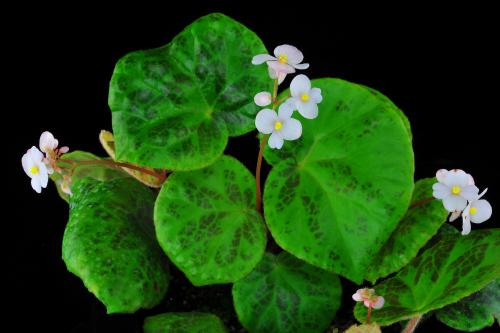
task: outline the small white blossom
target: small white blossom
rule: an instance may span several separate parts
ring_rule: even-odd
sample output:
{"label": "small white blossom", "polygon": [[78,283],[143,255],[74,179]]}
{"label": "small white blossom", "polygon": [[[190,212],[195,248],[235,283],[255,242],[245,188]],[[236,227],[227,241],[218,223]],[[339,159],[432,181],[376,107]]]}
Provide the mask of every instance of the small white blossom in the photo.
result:
{"label": "small white blossom", "polygon": [[263,109],[257,114],[255,122],[256,127],[262,134],[271,134],[268,141],[270,149],[271,148],[281,149],[285,140],[296,140],[302,135],[302,126],[299,120],[291,118],[294,108],[292,104],[286,102],[280,105],[278,113],[274,110],[268,109]]}
{"label": "small white blossom", "polygon": [[373,289],[363,288],[365,289],[358,289],[355,294],[352,295],[353,300],[358,301],[362,301],[367,308],[371,308],[378,309],[382,308],[385,302],[385,299],[381,296],[379,296],[375,294],[375,290]]}
{"label": "small white blossom", "polygon": [[48,173],[51,174],[55,171],[53,170],[59,171],[59,166],[58,168],[56,161],[60,158],[62,154],[67,153],[70,149],[66,146],[62,147],[58,149],[58,140],[54,138],[53,134],[45,130],[40,136],[39,145],[41,151],[45,153],[44,161],[47,167]]}
{"label": "small white blossom", "polygon": [[41,134],[40,138],[39,143],[40,150],[45,153],[48,154],[54,151],[58,146],[58,140],[54,138],[53,134],[47,131],[45,131]]}
{"label": "small white blossom", "polygon": [[34,146],[25,153],[22,158],[22,166],[25,172],[31,179],[31,186],[37,193],[41,193],[41,189],[47,187],[48,179],[48,171],[46,166],[44,162],[44,157],[42,153]]}
{"label": "small white blossom", "polygon": [[252,64],[257,65],[267,62],[269,74],[272,79],[278,79],[278,84],[281,84],[285,78],[287,74],[294,73],[296,69],[307,69],[310,65],[306,63],[300,64],[304,58],[302,52],[295,47],[290,45],[285,44],[279,46],[274,49],[274,57],[268,54],[260,54],[253,57]]}
{"label": "small white blossom", "polygon": [[487,200],[480,198],[487,192],[486,188],[477,198],[471,200],[467,206],[464,210],[462,216],[463,221],[462,230],[462,235],[466,235],[470,233],[471,229],[471,222],[478,224],[484,222],[490,218],[492,214],[492,207]]}
{"label": "small white blossom", "polygon": [[290,85],[291,98],[289,100],[293,102],[299,113],[305,118],[310,119],[315,119],[318,115],[318,108],[317,104],[322,101],[321,89],[317,88],[311,88],[311,83],[309,79],[306,75],[300,74],[295,77],[292,81]]}
{"label": "small white blossom", "polygon": [[438,179],[438,183],[433,184],[433,196],[438,199],[442,200],[446,210],[453,213],[451,217],[456,217],[456,212],[460,212],[464,210],[467,205],[467,201],[473,200],[477,197],[479,190],[474,184],[473,178],[468,174],[461,170],[456,169],[448,171],[443,169],[436,172],[436,178]]}
{"label": "small white blossom", "polygon": [[259,93],[255,95],[254,100],[255,104],[262,107],[269,105],[272,101],[272,98],[271,93],[267,92],[263,91],[265,92],[259,92]]}

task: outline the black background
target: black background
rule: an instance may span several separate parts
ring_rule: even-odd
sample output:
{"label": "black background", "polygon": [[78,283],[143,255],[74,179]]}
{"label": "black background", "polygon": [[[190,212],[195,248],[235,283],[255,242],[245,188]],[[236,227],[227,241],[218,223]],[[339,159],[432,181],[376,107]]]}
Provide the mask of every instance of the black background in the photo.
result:
{"label": "black background", "polygon": [[[164,303],[151,311],[141,311],[135,315],[105,315],[104,307],[86,290],[80,280],[67,271],[61,257],[61,241],[68,214],[67,204],[59,199],[52,184],[39,195],[32,190],[20,163],[22,154],[33,145],[37,145],[40,132],[49,130],[66,146],[105,155],[97,140],[100,129],[111,129],[111,118],[107,102],[108,84],[115,64],[120,57],[131,51],[161,46],[167,43],[188,24],[200,16],[216,11],[223,12],[246,25],[261,37],[270,51],[277,45],[287,43],[298,46],[311,66],[305,73],[311,78],[337,77],[370,86],[382,92],[404,111],[412,125],[416,163],[416,178],[432,176],[438,168],[460,168],[472,174],[481,190],[489,186],[487,198],[495,209],[498,201],[498,173],[494,158],[498,153],[497,125],[498,101],[498,25],[492,8],[450,7],[439,9],[433,6],[416,5],[405,8],[370,8],[360,4],[347,10],[333,2],[321,6],[310,1],[299,4],[277,2],[272,5],[252,3],[177,3],[120,5],[109,11],[99,7],[92,8],[76,4],[73,8],[23,5],[3,11],[2,44],[4,81],[3,112],[3,143],[7,150],[7,186],[3,190],[8,199],[4,209],[4,256],[7,261],[7,303],[9,311],[5,321],[15,324],[17,331],[49,329],[53,332],[140,332],[143,316],[168,310],[187,310],[201,308],[227,294],[228,287],[217,287],[211,295],[184,297],[179,290],[184,277],[178,271]],[[253,133],[229,142],[228,151],[254,170],[258,147]],[[422,324],[420,331],[452,332],[431,317]],[[343,301],[349,306],[338,314],[349,316],[351,301],[348,289]],[[480,227],[499,227],[494,217]],[[344,282],[344,287],[355,288],[352,284]]]}

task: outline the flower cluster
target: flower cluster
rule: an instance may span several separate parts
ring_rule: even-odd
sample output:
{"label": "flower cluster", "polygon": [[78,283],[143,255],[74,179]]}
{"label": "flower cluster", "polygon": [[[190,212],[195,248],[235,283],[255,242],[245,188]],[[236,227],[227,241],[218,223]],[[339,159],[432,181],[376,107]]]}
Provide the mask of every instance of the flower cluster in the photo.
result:
{"label": "flower cluster", "polygon": [[462,170],[457,169],[449,170],[442,169],[437,171],[436,176],[438,183],[433,184],[433,196],[438,199],[442,200],[444,206],[447,211],[451,213],[450,222],[462,215],[463,222],[462,229],[462,235],[466,235],[470,233],[471,229],[471,222],[478,224],[484,222],[490,218],[492,214],[492,208],[487,200],[481,199],[488,189],[485,189],[480,195],[478,187],[475,184],[472,176]]}
{"label": "flower cluster", "polygon": [[264,107],[272,104],[272,109],[266,108],[258,112],[255,122],[256,127],[258,131],[266,135],[270,135],[268,142],[270,148],[281,149],[285,140],[289,141],[298,139],[302,133],[302,125],[299,120],[292,118],[293,113],[296,109],[305,119],[315,119],[318,115],[318,104],[322,101],[321,90],[318,88],[312,88],[310,80],[307,76],[302,74],[298,75],[291,81],[290,88],[290,93],[286,100],[279,106],[278,113],[275,109],[281,101],[276,101],[277,85],[282,83],[287,74],[295,73],[295,69],[307,69],[310,64],[302,63],[303,55],[296,47],[289,45],[280,45],[274,49],[274,57],[267,54],[261,54],[253,57],[252,62],[255,66],[266,62],[268,66],[268,72],[271,79],[276,80],[275,90],[272,94],[268,92],[261,92],[255,95],[254,102],[259,106]]}
{"label": "flower cluster", "polygon": [[[54,172],[61,172],[60,166],[59,168],[56,162],[60,159],[61,155],[68,152],[69,148],[65,146],[60,148],[57,147],[59,143],[50,132],[46,131],[40,135],[39,145],[40,149],[34,146],[25,153],[22,158],[22,165],[25,172],[31,179],[31,186],[37,193],[41,193],[41,189],[47,187],[48,181],[48,176]],[[66,193],[70,194],[68,177],[63,177],[63,179],[60,183],[61,189]]]}
{"label": "flower cluster", "polygon": [[384,298],[375,294],[375,290],[373,289],[363,288],[365,289],[358,289],[355,294],[352,295],[353,300],[358,301],[362,301],[367,308],[379,309],[382,308],[385,302]]}

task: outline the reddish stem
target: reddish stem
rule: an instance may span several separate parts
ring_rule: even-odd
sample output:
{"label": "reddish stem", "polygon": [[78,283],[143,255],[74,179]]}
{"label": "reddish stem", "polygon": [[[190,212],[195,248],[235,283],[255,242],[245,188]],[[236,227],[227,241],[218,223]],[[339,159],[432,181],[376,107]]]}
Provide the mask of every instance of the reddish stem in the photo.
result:
{"label": "reddish stem", "polygon": [[160,173],[146,169],[141,167],[126,163],[113,161],[109,160],[90,160],[80,161],[64,160],[60,160],[61,162],[65,162],[69,163],[73,165],[73,169],[80,166],[85,165],[105,165],[114,168],[118,168],[122,167],[138,171],[145,174],[155,177],[160,181],[165,180],[166,176],[165,170]]}
{"label": "reddish stem", "polygon": [[268,136],[268,134],[264,134],[262,138],[260,145],[260,147],[257,161],[256,172],[256,209],[260,214],[262,211],[262,203],[261,186],[261,182],[260,178],[261,174],[261,169],[263,152]]}
{"label": "reddish stem", "polygon": [[372,311],[372,307],[370,307],[372,306],[368,307],[368,309],[366,321],[367,324],[370,324],[371,317]]}
{"label": "reddish stem", "polygon": [[425,199],[424,199],[417,202],[411,205],[410,205],[409,209],[410,209],[420,206],[424,204],[432,201],[436,199],[432,197],[430,197]]}
{"label": "reddish stem", "polygon": [[411,318],[411,319],[407,324],[407,325],[403,331],[401,332],[404,333],[410,333],[414,332],[415,329],[420,320],[421,320],[422,316],[420,316],[422,315]]}

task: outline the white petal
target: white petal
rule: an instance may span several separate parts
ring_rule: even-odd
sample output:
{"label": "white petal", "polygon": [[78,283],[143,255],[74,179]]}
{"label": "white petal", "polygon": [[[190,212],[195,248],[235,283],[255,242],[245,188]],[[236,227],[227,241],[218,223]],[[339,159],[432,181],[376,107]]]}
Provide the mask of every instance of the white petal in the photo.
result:
{"label": "white petal", "polygon": [[441,183],[436,183],[432,185],[433,191],[433,197],[437,199],[443,199],[448,196],[451,195],[451,191],[449,187]]}
{"label": "white petal", "polygon": [[40,163],[39,165],[38,163],[39,173],[38,175],[40,179],[40,183],[43,188],[46,188],[48,183],[48,171],[45,165],[46,164]]}
{"label": "white petal", "polygon": [[22,166],[25,173],[30,177],[32,177],[31,173],[29,171],[33,164],[29,151],[23,155],[22,160]]}
{"label": "white petal", "polygon": [[356,301],[361,301],[363,300],[361,295],[359,294],[361,293],[356,292],[356,293],[352,295],[352,299]]}
{"label": "white petal", "polygon": [[287,73],[281,72],[280,71],[277,75],[274,69],[268,66],[268,69],[269,77],[274,80],[274,79],[278,79],[278,84],[281,84],[284,80],[286,77]]}
{"label": "white petal", "polygon": [[373,305],[374,310],[375,309],[379,309],[382,308],[385,302],[385,300],[382,296],[378,296],[376,301]]}
{"label": "white petal", "polygon": [[272,100],[272,98],[271,93],[267,92],[263,91],[265,92],[260,92],[255,95],[254,100],[255,104],[263,107],[268,105],[271,104]]}
{"label": "white petal", "polygon": [[268,141],[270,149],[271,148],[281,149],[283,145],[284,141],[280,134],[273,132]]}
{"label": "white petal", "polygon": [[462,235],[466,235],[470,233],[471,229],[471,225],[469,219],[467,218],[463,218],[462,229]]}
{"label": "white petal", "polygon": [[475,214],[470,214],[470,218],[473,223],[482,223],[489,219],[491,217],[492,213],[492,207],[488,201],[483,199],[479,200],[472,203],[471,207],[477,208]]}
{"label": "white petal", "polygon": [[454,221],[460,216],[462,212],[460,211],[455,211],[453,212],[452,212],[449,218],[449,222],[453,222]]}
{"label": "white petal", "polygon": [[473,177],[469,174],[467,174],[468,178],[468,185],[474,185],[475,183]]}
{"label": "white petal", "polygon": [[309,64],[307,63],[304,63],[300,64],[292,64],[293,67],[297,69],[303,70],[309,68]]}
{"label": "white petal", "polygon": [[486,188],[482,193],[481,191],[481,195],[480,193],[476,199],[477,200],[478,200],[484,196],[488,190],[488,188]]}
{"label": "white petal", "polygon": [[258,55],[257,55],[252,58],[252,64],[257,65],[261,64],[267,61],[277,60],[276,59],[276,58],[268,54],[260,54]]}
{"label": "white petal", "polygon": [[31,185],[34,190],[38,193],[41,193],[41,189],[40,178],[38,177],[33,177],[31,180]]}
{"label": "white petal", "polygon": [[264,134],[270,134],[274,130],[274,126],[276,121],[278,117],[275,111],[270,109],[264,109],[258,112],[255,120],[255,124],[258,131]]}
{"label": "white petal", "polygon": [[448,172],[449,171],[445,169],[441,169],[436,172],[436,177],[439,183],[440,182],[444,182],[445,177]]}
{"label": "white petal", "polygon": [[291,98],[290,98],[280,105],[278,112],[278,117],[283,120],[290,118],[291,118],[293,112],[296,108],[295,101]]}
{"label": "white petal", "polygon": [[317,117],[318,115],[318,108],[317,104],[311,101],[305,103],[301,101],[300,101],[296,103],[298,112],[305,118],[308,119],[313,119]]}
{"label": "white petal", "polygon": [[293,97],[297,97],[300,98],[302,94],[306,93],[309,94],[310,92],[311,84],[309,79],[306,75],[300,74],[296,76],[295,76],[293,80],[291,81],[290,88],[291,94]]}
{"label": "white petal", "polygon": [[460,188],[467,186],[469,181],[469,178],[467,172],[466,174],[463,170],[455,169],[454,169],[449,171],[446,175],[444,180],[443,183],[450,187],[457,186],[462,187]]}
{"label": "white petal", "polygon": [[443,199],[443,204],[446,210],[450,212],[452,212],[458,210],[462,211],[467,205],[467,200],[464,198],[460,196],[456,195],[451,195]]}
{"label": "white petal", "polygon": [[279,72],[278,75],[278,85],[282,83],[286,77],[287,73]]}
{"label": "white petal", "polygon": [[279,54],[286,55],[287,59],[287,63],[295,65],[295,64],[299,64],[303,59],[304,58],[302,52],[300,51],[295,47],[290,45],[285,44],[283,45],[277,46],[274,50],[274,54],[277,58],[281,55]]}
{"label": "white petal", "polygon": [[69,147],[68,146],[64,146],[59,149],[59,153],[63,154],[68,152],[69,151]]}
{"label": "white petal", "polygon": [[272,68],[268,66],[268,73],[270,78],[272,79],[276,79],[277,77],[277,76],[276,72]]}
{"label": "white petal", "polygon": [[27,153],[28,153],[33,163],[37,163],[42,161],[44,157],[43,153],[39,151],[37,147],[33,146],[29,149]]}
{"label": "white petal", "polygon": [[58,144],[58,140],[54,138],[53,134],[47,131],[46,131],[41,134],[39,142],[39,146],[41,150],[41,151],[46,153],[57,148]]}
{"label": "white petal", "polygon": [[291,66],[285,63],[281,63],[277,61],[268,61],[267,63],[269,67],[273,69],[275,72],[280,73],[287,73],[285,74],[294,73],[295,71],[295,69]]}
{"label": "white petal", "polygon": [[322,102],[321,88],[312,88],[310,91],[309,95],[311,100],[315,103],[317,104]]}
{"label": "white petal", "polygon": [[281,136],[286,140],[294,140],[298,139],[301,136],[302,132],[302,127],[301,122],[297,120],[292,118],[290,118],[284,121],[283,120],[283,125],[280,131]]}
{"label": "white petal", "polygon": [[475,185],[466,185],[465,187],[461,188],[460,196],[461,196],[470,201],[475,200],[478,198],[478,194],[479,190]]}

